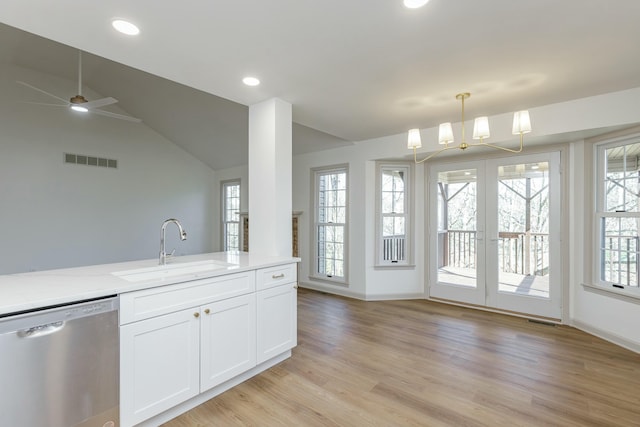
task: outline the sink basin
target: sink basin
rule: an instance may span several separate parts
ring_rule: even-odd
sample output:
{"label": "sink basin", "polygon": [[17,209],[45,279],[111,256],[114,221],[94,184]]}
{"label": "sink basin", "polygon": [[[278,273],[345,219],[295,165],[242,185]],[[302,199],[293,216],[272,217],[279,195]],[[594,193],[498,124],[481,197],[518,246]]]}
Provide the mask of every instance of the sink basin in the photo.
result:
{"label": "sink basin", "polygon": [[115,272],[110,273],[115,276],[131,282],[137,282],[151,280],[158,280],[192,274],[203,273],[229,267],[233,265],[227,263],[209,260],[202,261],[160,265],[152,267]]}

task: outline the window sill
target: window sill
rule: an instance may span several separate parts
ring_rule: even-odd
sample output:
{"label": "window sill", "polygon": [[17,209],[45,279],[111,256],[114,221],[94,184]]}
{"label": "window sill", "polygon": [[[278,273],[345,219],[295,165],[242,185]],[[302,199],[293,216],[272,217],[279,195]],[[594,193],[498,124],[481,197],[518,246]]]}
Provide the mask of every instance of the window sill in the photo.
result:
{"label": "window sill", "polygon": [[623,288],[625,289],[616,288],[610,285],[609,286],[599,285],[587,283],[582,283],[583,287],[599,291],[610,294],[627,299],[633,300],[634,303],[640,304],[640,288]]}
{"label": "window sill", "polygon": [[328,284],[345,287],[349,286],[346,280],[341,280],[333,279],[322,276],[309,276],[308,279],[312,281],[325,283]]}
{"label": "window sill", "polygon": [[380,264],[378,265],[374,265],[374,269],[379,270],[386,270],[405,269],[415,269],[416,265],[414,264]]}

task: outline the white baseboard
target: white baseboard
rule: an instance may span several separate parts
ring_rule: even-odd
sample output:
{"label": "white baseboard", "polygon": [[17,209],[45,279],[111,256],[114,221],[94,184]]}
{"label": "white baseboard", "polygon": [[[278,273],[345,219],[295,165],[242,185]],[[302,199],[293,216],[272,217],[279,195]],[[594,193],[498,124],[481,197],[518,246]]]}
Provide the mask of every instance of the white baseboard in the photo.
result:
{"label": "white baseboard", "polygon": [[342,296],[352,298],[363,300],[366,300],[366,296],[361,293],[352,291],[348,288],[341,286],[335,286],[299,281],[299,287],[313,290]]}
{"label": "white baseboard", "polygon": [[572,322],[572,326],[585,332],[603,339],[617,345],[630,350],[637,353],[640,353],[640,343],[633,341],[627,339],[616,334],[611,333],[592,326],[588,324],[578,320],[573,319]]}
{"label": "white baseboard", "polygon": [[391,294],[367,295],[357,292],[352,291],[348,288],[341,286],[334,286],[300,281],[299,284],[300,287],[317,291],[367,301],[403,300],[416,299],[425,299],[424,293],[403,293]]}
{"label": "white baseboard", "polygon": [[419,299],[423,300],[426,299],[423,292],[419,293],[405,293],[389,294],[369,295],[365,296],[367,301],[375,301],[396,300],[410,300]]}

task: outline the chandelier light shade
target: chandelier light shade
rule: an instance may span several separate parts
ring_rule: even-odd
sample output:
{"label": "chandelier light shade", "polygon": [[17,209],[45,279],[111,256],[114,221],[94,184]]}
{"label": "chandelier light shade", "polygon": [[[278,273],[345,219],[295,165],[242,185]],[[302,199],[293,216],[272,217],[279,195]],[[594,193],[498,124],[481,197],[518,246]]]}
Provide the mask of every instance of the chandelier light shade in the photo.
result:
{"label": "chandelier light shade", "polygon": [[452,124],[450,122],[439,124],[439,144],[446,145],[454,142],[454,137],[453,135]]}
{"label": "chandelier light shade", "polygon": [[421,143],[420,129],[410,129],[408,133],[408,139],[407,148],[410,149],[414,149],[421,148],[422,144]]}
{"label": "chandelier light shade", "polygon": [[490,134],[488,118],[487,116],[481,116],[483,117],[478,117],[474,120],[473,139],[476,140],[480,139],[489,138]]}
{"label": "chandelier light shade", "polygon": [[512,132],[514,135],[530,133],[532,129],[531,128],[531,124],[528,110],[527,112],[526,110],[520,111],[514,113],[513,126]]}
{"label": "chandelier light shade", "polygon": [[461,123],[462,127],[461,138],[461,142],[457,145],[453,145],[454,137],[451,122],[443,123],[439,125],[439,134],[438,143],[445,146],[423,159],[418,161],[416,150],[422,147],[420,133],[420,129],[411,129],[408,133],[407,148],[413,150],[415,163],[421,163],[447,150],[456,148],[464,150],[471,146],[485,146],[513,153],[520,153],[523,149],[523,135],[532,131],[531,121],[528,110],[519,111],[514,114],[512,133],[520,136],[520,142],[519,149],[512,149],[485,142],[490,136],[489,120],[487,116],[477,117],[474,121],[472,140],[479,140],[479,142],[473,143],[467,143],[465,137],[465,114],[464,107],[465,99],[470,98],[470,93],[466,92],[455,95],[456,99],[461,101]]}

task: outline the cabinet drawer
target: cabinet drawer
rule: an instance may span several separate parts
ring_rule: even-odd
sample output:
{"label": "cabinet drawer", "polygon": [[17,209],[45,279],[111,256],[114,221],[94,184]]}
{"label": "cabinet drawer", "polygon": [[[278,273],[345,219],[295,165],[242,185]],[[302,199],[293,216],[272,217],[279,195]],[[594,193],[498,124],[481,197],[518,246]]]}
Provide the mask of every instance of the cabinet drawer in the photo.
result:
{"label": "cabinet drawer", "polygon": [[256,288],[255,283],[255,271],[240,273],[199,280],[127,293],[120,294],[120,325],[149,318],[199,305],[236,296],[254,292]]}
{"label": "cabinet drawer", "polygon": [[295,282],[297,279],[297,274],[296,263],[266,268],[260,269],[256,271],[256,286],[257,290],[261,290],[287,283]]}

